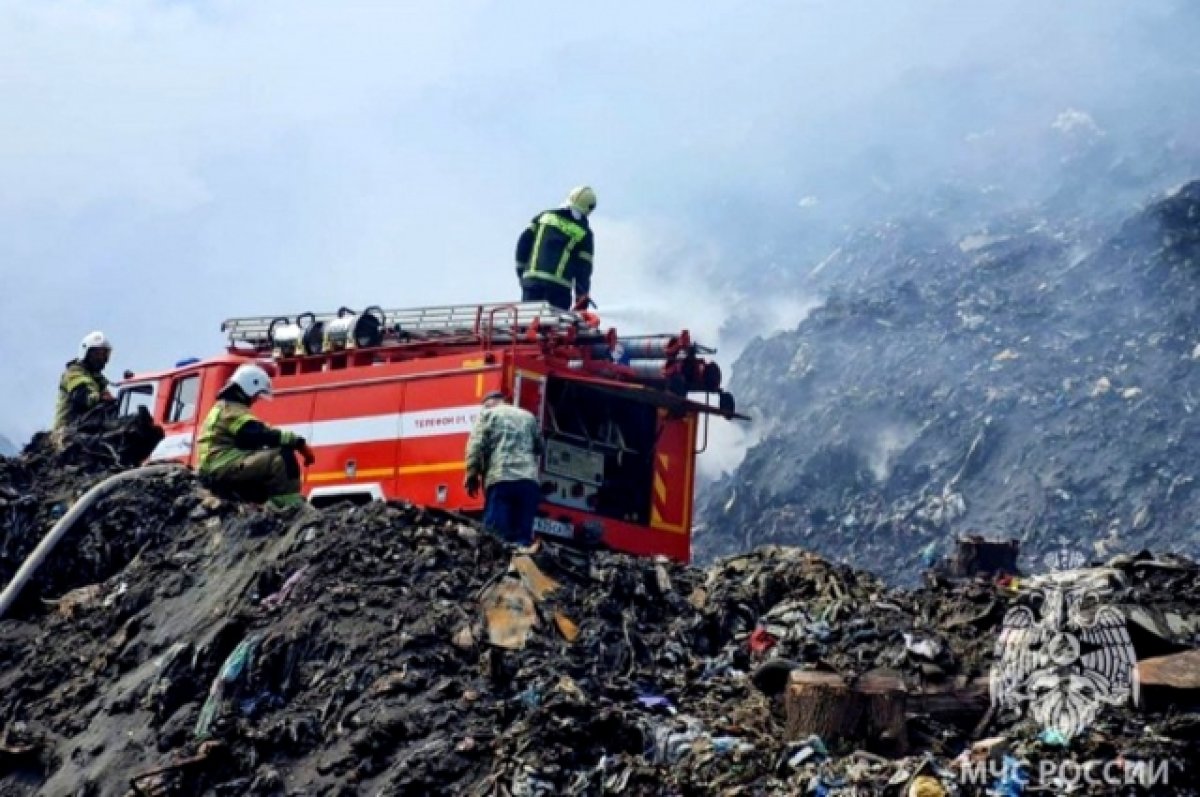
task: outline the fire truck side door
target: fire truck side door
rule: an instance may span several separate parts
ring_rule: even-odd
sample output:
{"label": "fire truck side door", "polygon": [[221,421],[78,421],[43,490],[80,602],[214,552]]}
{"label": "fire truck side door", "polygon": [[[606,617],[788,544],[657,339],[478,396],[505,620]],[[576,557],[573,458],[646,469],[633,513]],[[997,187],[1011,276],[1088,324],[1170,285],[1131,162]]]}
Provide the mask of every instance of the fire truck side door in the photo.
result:
{"label": "fire truck side door", "polygon": [[178,374],[163,382],[166,393],[160,421],[164,432],[164,438],[152,456],[157,460],[176,460],[195,467],[195,439],[198,425],[203,421],[199,414],[203,371],[196,370]]}
{"label": "fire truck side door", "polygon": [[690,537],[694,479],[696,428],[698,419],[693,413],[677,419],[667,411],[658,409],[658,435],[653,464],[653,486],[650,527],[660,530]]}

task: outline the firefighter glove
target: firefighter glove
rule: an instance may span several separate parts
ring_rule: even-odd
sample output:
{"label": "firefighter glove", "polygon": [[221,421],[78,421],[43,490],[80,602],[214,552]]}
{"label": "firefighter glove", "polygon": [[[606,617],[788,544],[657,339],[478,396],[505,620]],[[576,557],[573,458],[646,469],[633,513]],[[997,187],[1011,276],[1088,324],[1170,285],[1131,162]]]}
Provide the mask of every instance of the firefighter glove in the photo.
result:
{"label": "firefighter glove", "polygon": [[311,467],[315,462],[315,455],[306,442],[301,438],[299,442],[296,446],[296,451],[301,457],[305,467]]}
{"label": "firefighter glove", "polygon": [[478,493],[480,489],[480,477],[475,474],[469,474],[464,481],[464,486],[469,497],[474,498]]}

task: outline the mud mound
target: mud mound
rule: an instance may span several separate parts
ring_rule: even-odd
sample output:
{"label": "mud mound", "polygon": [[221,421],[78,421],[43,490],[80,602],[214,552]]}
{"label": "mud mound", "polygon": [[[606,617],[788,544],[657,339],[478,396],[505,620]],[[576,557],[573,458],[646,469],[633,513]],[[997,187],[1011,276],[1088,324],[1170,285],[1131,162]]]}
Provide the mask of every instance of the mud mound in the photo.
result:
{"label": "mud mound", "polygon": [[[162,543],[172,524],[179,522],[181,509],[174,504],[175,499],[191,489],[192,477],[181,470],[177,476],[144,489],[142,485],[130,486],[101,500],[65,538],[24,591],[10,614],[22,617],[38,610],[39,599],[55,598],[68,590],[105,580],[125,566],[141,549]],[[104,435],[76,434],[61,448],[53,444],[48,434],[37,435],[20,457],[0,459],[0,513],[4,530],[0,537],[0,583],[6,585],[49,528],[93,485],[127,468],[119,452]]]}
{"label": "mud mound", "polygon": [[[877,578],[793,548],[767,548],[698,570],[658,561],[551,547],[523,553],[482,534],[465,518],[393,503],[270,512],[213,498],[184,474],[168,474],[105,500],[83,519],[69,563],[101,563],[40,584],[38,600],[17,618],[0,621],[0,795],[245,794],[783,794],[808,792],[831,795],[899,793],[920,769],[950,793],[979,794],[999,781],[970,785],[954,761],[983,733],[1004,735],[1010,756],[1032,767],[1045,760],[1119,756],[1167,761],[1177,794],[1194,781],[1200,715],[1186,713],[1187,705],[1107,708],[1087,734],[1063,746],[1049,745],[1027,718],[983,720],[987,689],[947,711],[940,704],[988,674],[1004,615],[1024,594],[1009,582],[928,580],[917,591],[892,590]],[[1188,562],[1140,557],[1112,562],[1112,605],[1126,612],[1139,659],[1191,649],[1200,630],[1200,570]],[[796,673],[837,673],[851,683],[885,674],[910,695],[902,740],[850,735],[822,739],[795,732],[788,680]],[[17,474],[5,463],[7,484],[52,485]],[[36,500],[26,502],[42,526],[53,520]],[[80,491],[65,478],[56,487],[63,497]],[[84,484],[103,471],[83,464]],[[93,571],[102,578],[65,591]],[[101,543],[119,554],[91,557]]]}
{"label": "mud mound", "polygon": [[880,225],[848,237],[815,275],[828,299],[794,329],[750,344],[734,367],[733,390],[763,436],[738,469],[704,496],[695,550],[702,561],[767,544],[799,545],[878,573],[893,583],[915,584],[923,567],[949,550],[955,536],[973,533],[1018,540],[1031,564],[1067,545],[1090,558],[1149,550],[1200,557],[1200,495],[1188,465],[1200,455],[1195,397],[1200,390],[1200,340],[1194,332],[1200,305],[1200,183],[1189,183],[1118,223],[1036,207],[964,230],[936,217]]}

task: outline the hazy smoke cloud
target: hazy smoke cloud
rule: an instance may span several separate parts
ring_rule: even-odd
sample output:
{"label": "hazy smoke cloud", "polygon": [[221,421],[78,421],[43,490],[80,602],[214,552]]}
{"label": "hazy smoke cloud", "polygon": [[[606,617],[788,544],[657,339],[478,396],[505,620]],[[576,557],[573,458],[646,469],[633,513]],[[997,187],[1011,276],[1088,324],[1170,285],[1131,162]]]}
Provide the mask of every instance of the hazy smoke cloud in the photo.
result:
{"label": "hazy smoke cloud", "polygon": [[[219,350],[222,317],[374,303],[387,306],[489,300],[513,295],[512,248],[518,231],[538,209],[557,204],[571,185],[591,181],[599,192],[596,298],[617,325],[646,331],[686,326],[735,353],[749,335],[799,322],[814,296],[790,277],[810,271],[848,228],[896,212],[911,193],[942,185],[987,186],[1013,200],[1050,190],[1056,168],[1083,159],[1105,170],[1143,142],[1142,158],[1174,157],[1197,144],[1196,11],[1186,2],[1097,0],[891,3],[844,0],[641,4],[624,1],[574,8],[552,37],[537,34],[564,12],[553,3],[333,4],[294,0],[187,2],[18,0],[0,7],[0,152],[0,397],[0,429],[21,440],[50,420],[57,374],[85,331],[103,327],[117,343],[111,370],[156,368]],[[1139,156],[1122,163],[1131,189],[1091,198],[1113,205],[1140,197]]]}

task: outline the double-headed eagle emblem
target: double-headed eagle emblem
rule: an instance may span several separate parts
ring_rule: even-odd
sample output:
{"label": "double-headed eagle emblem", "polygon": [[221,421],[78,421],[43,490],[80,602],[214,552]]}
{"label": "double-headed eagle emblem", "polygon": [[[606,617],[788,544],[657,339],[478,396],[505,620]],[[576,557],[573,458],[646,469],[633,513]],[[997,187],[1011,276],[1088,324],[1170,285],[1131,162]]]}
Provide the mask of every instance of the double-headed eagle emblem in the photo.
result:
{"label": "double-headed eagle emblem", "polygon": [[1065,743],[1089,727],[1103,706],[1139,701],[1136,655],[1122,613],[1105,602],[1120,582],[1120,573],[1106,569],[1090,569],[1046,574],[1025,582],[1022,603],[1007,612],[995,651],[997,660],[991,671],[990,686],[992,705],[1012,717],[1031,716],[1045,731],[1058,731]]}

